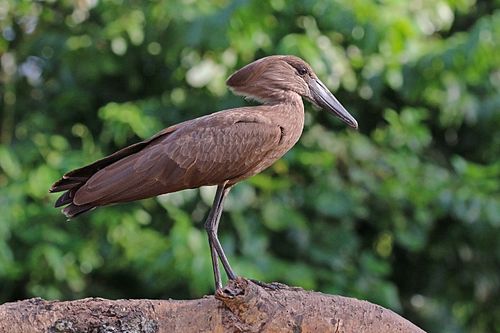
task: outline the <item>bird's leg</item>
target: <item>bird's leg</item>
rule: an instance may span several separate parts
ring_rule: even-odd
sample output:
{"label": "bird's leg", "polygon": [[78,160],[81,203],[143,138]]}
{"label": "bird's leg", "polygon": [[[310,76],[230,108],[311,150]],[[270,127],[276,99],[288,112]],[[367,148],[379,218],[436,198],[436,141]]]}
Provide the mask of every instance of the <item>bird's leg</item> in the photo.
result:
{"label": "bird's leg", "polygon": [[218,231],[219,221],[220,223],[220,217],[223,210],[223,203],[225,199],[231,188],[231,186],[227,187],[225,185],[218,213],[218,217],[215,222],[215,227],[214,225],[215,233],[214,238],[215,244],[215,248],[218,254],[228,278],[232,280],[236,279],[236,275],[232,269],[222,247],[217,235]]}
{"label": "bird's leg", "polygon": [[236,277],[230,265],[221,245],[217,235],[218,227],[223,207],[224,201],[231,187],[226,187],[226,183],[218,186],[212,207],[208,217],[205,223],[205,228],[207,232],[211,252],[212,262],[216,287],[218,289],[222,288],[220,273],[218,265],[217,256],[219,257],[223,265],[225,271],[229,279],[235,279]]}
{"label": "bird's leg", "polygon": [[221,200],[218,197],[218,190],[211,209],[206,221],[205,222],[205,228],[208,235],[208,239],[211,255],[214,277],[216,288],[217,290],[222,288],[221,278],[219,269],[217,252],[213,244],[211,233],[211,226],[214,220],[217,215],[217,200]]}

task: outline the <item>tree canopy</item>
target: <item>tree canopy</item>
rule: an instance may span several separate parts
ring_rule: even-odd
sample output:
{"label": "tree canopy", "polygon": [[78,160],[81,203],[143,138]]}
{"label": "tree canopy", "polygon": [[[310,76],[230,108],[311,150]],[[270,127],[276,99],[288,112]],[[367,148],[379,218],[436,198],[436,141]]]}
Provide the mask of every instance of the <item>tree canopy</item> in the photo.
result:
{"label": "tree canopy", "polygon": [[305,131],[297,146],[267,171],[235,186],[226,203],[220,229],[221,240],[236,271],[243,276],[369,300],[396,311],[430,332],[500,332],[500,38],[500,4],[499,0],[379,1],[366,0],[298,1],[219,0],[215,1],[171,0],[142,1],[126,0],[37,1],[7,0],[0,4],[0,302],[38,296],[50,299],[75,299],[91,295],[112,298],[194,298],[213,291],[210,257],[203,226],[215,189],[208,187],[100,209],[69,222],[52,206],[57,196],[48,194],[49,186],[65,172],[98,159],[174,123],[227,108],[251,104],[229,92],[224,81],[234,70],[260,57],[273,54],[292,54],[304,58],[359,122],[359,131],[351,130],[325,112],[314,110],[307,102]]}

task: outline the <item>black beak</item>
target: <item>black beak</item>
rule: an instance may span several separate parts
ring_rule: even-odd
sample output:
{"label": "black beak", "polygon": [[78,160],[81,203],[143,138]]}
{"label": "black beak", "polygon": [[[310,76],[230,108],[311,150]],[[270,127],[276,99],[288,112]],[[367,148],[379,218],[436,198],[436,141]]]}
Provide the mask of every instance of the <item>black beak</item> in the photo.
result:
{"label": "black beak", "polygon": [[358,124],[354,117],[349,113],[335,97],[328,89],[319,79],[315,78],[310,80],[309,87],[313,98],[312,102],[321,108],[331,113],[343,121],[350,126],[356,129],[358,128]]}

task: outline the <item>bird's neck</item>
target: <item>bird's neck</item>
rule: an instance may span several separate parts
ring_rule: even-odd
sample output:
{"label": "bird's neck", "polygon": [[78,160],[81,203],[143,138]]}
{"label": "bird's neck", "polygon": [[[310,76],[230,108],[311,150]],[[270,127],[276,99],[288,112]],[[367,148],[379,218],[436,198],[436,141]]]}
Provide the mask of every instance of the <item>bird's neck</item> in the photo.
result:
{"label": "bird's neck", "polygon": [[285,91],[281,90],[270,98],[266,99],[262,99],[263,104],[270,105],[281,105],[290,107],[294,107],[303,111],[304,109],[302,98],[300,95],[292,91]]}
{"label": "bird's neck", "polygon": [[278,123],[284,133],[284,140],[283,144],[291,148],[298,140],[302,132],[304,124],[304,105],[301,96],[293,92],[287,92],[288,94],[287,98],[281,99],[269,105],[271,106],[268,114],[277,125]]}
{"label": "bird's neck", "polygon": [[272,87],[266,87],[266,89],[262,89],[262,86],[256,84],[245,87],[245,89],[241,89],[231,88],[235,94],[244,96],[248,99],[252,99],[257,101],[265,105],[269,105],[288,104],[286,105],[294,104],[298,106],[302,104],[302,110],[303,108],[302,99],[300,95],[290,90],[283,90],[282,88]]}

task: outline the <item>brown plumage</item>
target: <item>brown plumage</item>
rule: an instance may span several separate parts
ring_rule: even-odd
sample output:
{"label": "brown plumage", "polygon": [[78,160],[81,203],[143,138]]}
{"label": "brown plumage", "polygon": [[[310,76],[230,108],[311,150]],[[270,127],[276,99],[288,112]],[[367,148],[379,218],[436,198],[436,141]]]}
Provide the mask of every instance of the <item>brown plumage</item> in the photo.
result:
{"label": "brown plumage", "polygon": [[227,84],[235,93],[255,99],[265,105],[231,109],[222,111],[174,125],[165,129],[148,139],[120,150],[87,166],[68,172],[50,188],[50,192],[66,191],[56,202],[55,207],[67,205],[62,211],[69,219],[99,206],[142,199],[185,189],[209,185],[218,185],[214,203],[205,224],[209,238],[216,288],[221,288],[218,258],[220,259],[229,278],[236,278],[225,256],[217,236],[217,229],[224,199],[233,185],[264,170],[287,152],[298,140],[302,132],[304,120],[304,109],[301,96],[318,106],[331,112],[352,127],[357,128],[357,123],[320,81],[306,62],[294,56],[270,56],[256,61],[240,69],[228,79]]}

